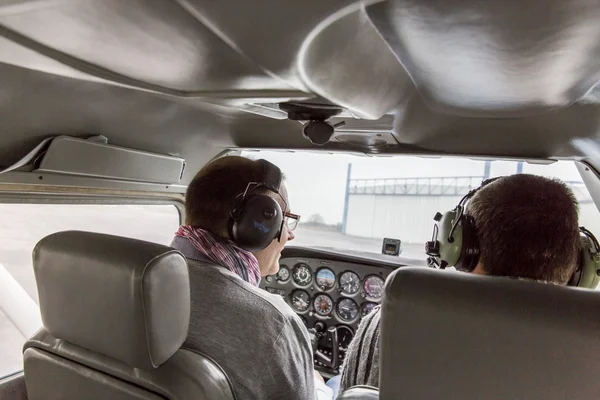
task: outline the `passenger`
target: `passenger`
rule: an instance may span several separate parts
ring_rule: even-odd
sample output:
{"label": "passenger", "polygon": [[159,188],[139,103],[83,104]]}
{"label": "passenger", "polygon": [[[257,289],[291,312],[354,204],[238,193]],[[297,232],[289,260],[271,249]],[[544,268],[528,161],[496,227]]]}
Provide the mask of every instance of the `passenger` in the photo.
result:
{"label": "passenger", "polygon": [[[571,190],[560,181],[532,175],[520,174],[501,178],[483,187],[470,199],[465,212],[473,218],[480,247],[480,256],[478,264],[472,272],[476,274],[521,278],[554,284],[565,285],[573,274],[577,265],[580,248],[580,236],[578,226],[578,203]],[[349,348],[341,374],[340,393],[346,388],[358,385],[379,386],[380,309],[376,308],[372,313],[363,319]],[[339,376],[328,384],[333,389]]]}
{"label": "passenger", "polygon": [[[188,337],[183,347],[203,354],[215,360],[229,377],[238,400],[263,399],[267,400],[331,398],[331,392],[313,368],[313,356],[308,333],[303,323],[281,297],[258,288],[261,277],[278,273],[280,253],[287,241],[295,239],[292,231],[295,226],[290,219],[295,216],[289,213],[286,187],[282,184],[277,192],[264,186],[257,189],[253,194],[264,194],[276,200],[286,216],[274,239],[266,248],[252,253],[243,249],[231,240],[230,231],[233,213],[251,183],[262,183],[266,180],[264,162],[230,155],[212,162],[199,171],[187,189],[185,205],[185,223],[178,231],[172,245],[188,258],[191,290],[191,317]],[[271,173],[273,168],[280,174],[278,169],[270,163]]]}

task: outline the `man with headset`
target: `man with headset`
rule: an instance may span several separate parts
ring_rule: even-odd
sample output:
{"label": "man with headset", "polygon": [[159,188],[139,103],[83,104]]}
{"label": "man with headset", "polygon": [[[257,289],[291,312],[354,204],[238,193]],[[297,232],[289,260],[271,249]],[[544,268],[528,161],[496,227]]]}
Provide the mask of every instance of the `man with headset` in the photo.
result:
{"label": "man with headset", "polygon": [[188,260],[191,290],[191,313],[189,332],[184,347],[201,353],[215,360],[223,369],[229,378],[237,400],[261,399],[265,400],[331,398],[331,390],[325,386],[320,375],[315,374],[309,335],[303,323],[281,297],[258,288],[261,277],[278,273],[280,253],[287,241],[294,239],[293,231],[300,217],[289,212],[287,193],[279,168],[264,160],[253,161],[242,157],[230,156],[215,160],[200,170],[188,187],[185,204],[186,220],[176,233],[172,246],[182,252]]}
{"label": "man with headset", "polygon": [[[486,181],[482,185],[465,196],[454,210],[436,216],[437,223],[434,229],[434,239],[426,244],[427,252],[439,267],[454,266],[458,270],[477,274],[508,277],[562,285],[568,284],[594,288],[598,282],[597,272],[598,242],[587,230],[578,228],[578,203],[571,190],[563,183],[558,180],[526,174],[519,174]],[[380,310],[376,309],[371,314],[364,318],[348,350],[341,375],[340,392],[354,385],[368,385],[377,387],[379,383]],[[338,377],[328,384],[335,392]],[[589,252],[592,245],[595,253]]]}

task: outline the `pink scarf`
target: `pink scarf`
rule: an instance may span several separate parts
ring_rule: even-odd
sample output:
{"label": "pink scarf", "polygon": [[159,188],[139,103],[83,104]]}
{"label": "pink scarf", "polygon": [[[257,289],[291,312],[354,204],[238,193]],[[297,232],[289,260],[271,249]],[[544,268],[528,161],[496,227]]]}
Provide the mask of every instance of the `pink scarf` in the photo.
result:
{"label": "pink scarf", "polygon": [[211,261],[226,268],[254,286],[258,287],[261,279],[259,264],[256,258],[252,253],[242,249],[229,240],[213,234],[206,230],[185,225],[180,227],[174,235],[188,239],[192,246]]}

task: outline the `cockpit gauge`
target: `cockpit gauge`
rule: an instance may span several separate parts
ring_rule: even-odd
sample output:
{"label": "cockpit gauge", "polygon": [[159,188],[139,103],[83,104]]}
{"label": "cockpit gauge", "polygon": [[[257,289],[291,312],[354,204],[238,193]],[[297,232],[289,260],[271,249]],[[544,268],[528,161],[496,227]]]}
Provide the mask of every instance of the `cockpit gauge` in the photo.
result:
{"label": "cockpit gauge", "polygon": [[328,295],[324,294],[319,294],[314,298],[313,303],[314,309],[317,314],[323,316],[328,316],[332,312],[333,308],[333,301]]}
{"label": "cockpit gauge", "polygon": [[296,311],[302,313],[308,310],[310,306],[310,296],[306,291],[302,290],[296,290],[292,292],[291,299],[292,308]]}
{"label": "cockpit gauge", "polygon": [[339,318],[344,321],[347,322],[353,321],[358,316],[359,312],[359,307],[352,299],[344,298],[338,302],[336,307]]}
{"label": "cockpit gauge", "polygon": [[327,268],[322,268],[317,271],[315,278],[316,285],[323,291],[327,291],[332,289],[335,285],[335,274],[331,269]]}
{"label": "cockpit gauge", "polygon": [[382,298],[384,287],[385,281],[380,277],[375,275],[371,275],[365,279],[363,287],[367,298],[373,300],[378,300]]}
{"label": "cockpit gauge", "polygon": [[366,302],[361,305],[361,317],[363,318],[372,312],[373,310],[378,304],[370,302]]}
{"label": "cockpit gauge", "polygon": [[294,267],[292,274],[293,279],[296,284],[300,286],[308,286],[312,281],[312,273],[310,268],[307,264],[303,263],[297,263]]}
{"label": "cockpit gauge", "polygon": [[290,271],[288,267],[284,265],[281,265],[276,277],[279,282],[287,282],[290,278]]}
{"label": "cockpit gauge", "polygon": [[339,279],[340,290],[342,294],[351,296],[355,294],[359,291],[360,287],[360,280],[359,276],[355,273],[351,271],[347,271],[342,273]]}

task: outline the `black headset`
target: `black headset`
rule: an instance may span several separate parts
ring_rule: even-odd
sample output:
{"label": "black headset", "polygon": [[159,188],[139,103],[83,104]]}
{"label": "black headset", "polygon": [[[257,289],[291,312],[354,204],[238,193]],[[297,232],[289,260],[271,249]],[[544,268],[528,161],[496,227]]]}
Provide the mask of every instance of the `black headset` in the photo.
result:
{"label": "black headset", "polygon": [[[265,194],[264,190],[279,194],[282,180],[282,173],[277,166],[265,160],[261,159],[256,161],[262,165],[262,182],[252,182],[248,184],[244,192],[237,196],[235,206],[231,212],[228,226],[229,236],[236,245],[248,251],[257,251],[266,248],[275,239],[280,239],[282,233],[284,218],[281,207],[275,199]],[[260,189],[264,194],[257,193]],[[280,196],[284,204],[285,199]]]}
{"label": "black headset", "polygon": [[[459,270],[472,272],[478,263],[480,254],[479,242],[473,218],[465,213],[467,202],[482,188],[500,178],[485,179],[480,186],[470,191],[463,197],[455,208],[442,214],[438,212],[434,218],[435,222],[432,240],[425,243],[425,249],[429,259],[429,265],[435,267],[443,269],[450,265]],[[595,289],[600,281],[600,246],[595,236],[584,227],[580,227],[581,243],[581,251],[577,268],[569,281],[568,285]]]}

